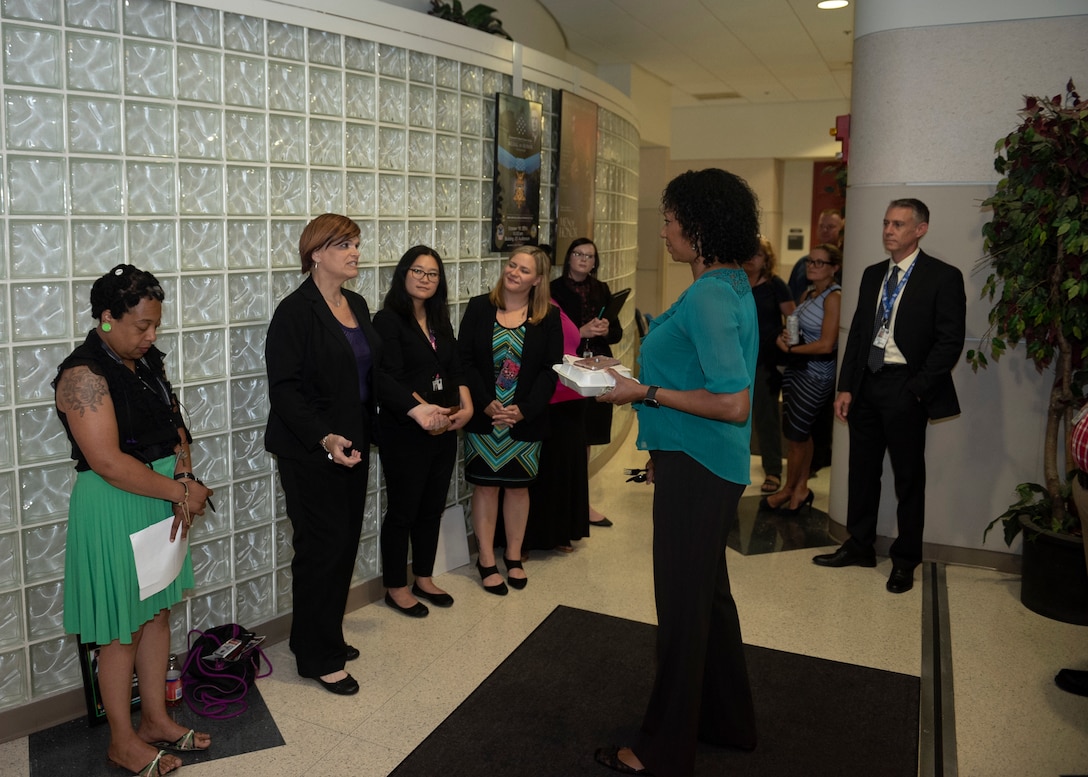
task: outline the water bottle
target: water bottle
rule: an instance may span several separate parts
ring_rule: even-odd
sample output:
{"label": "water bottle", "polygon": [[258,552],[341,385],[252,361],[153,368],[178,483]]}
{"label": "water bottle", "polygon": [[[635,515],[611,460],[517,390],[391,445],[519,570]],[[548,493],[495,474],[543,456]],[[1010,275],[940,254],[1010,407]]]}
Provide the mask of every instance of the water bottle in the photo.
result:
{"label": "water bottle", "polygon": [[786,319],[787,341],[789,345],[795,345],[799,344],[800,340],[799,319],[797,315],[790,314]]}
{"label": "water bottle", "polygon": [[178,658],[175,654],[170,654],[166,678],[166,704],[169,706],[176,706],[180,704],[183,696],[183,689],[181,673]]}

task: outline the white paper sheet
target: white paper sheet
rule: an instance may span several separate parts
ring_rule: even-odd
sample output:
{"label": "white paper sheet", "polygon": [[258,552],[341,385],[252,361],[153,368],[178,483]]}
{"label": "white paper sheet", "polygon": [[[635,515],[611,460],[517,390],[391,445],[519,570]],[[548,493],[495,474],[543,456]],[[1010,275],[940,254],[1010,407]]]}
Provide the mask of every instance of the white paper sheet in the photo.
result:
{"label": "white paper sheet", "polygon": [[143,600],[163,590],[176,579],[185,560],[188,546],[188,539],[181,539],[181,526],[174,542],[170,543],[170,532],[174,519],[173,515],[130,536],[140,588],[140,599]]}

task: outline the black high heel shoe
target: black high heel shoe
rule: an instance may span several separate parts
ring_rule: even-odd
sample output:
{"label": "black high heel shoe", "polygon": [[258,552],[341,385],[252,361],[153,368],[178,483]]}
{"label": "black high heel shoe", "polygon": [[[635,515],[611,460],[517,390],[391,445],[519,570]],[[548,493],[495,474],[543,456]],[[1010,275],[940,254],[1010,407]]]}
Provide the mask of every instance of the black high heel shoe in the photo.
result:
{"label": "black high heel shoe", "polygon": [[780,512],[784,505],[788,505],[789,500],[788,496],[779,506],[772,506],[769,501],[770,495],[761,497],[758,504],[759,511],[775,513]]}
{"label": "black high heel shoe", "polygon": [[[485,584],[483,586],[484,590],[495,595],[505,596],[508,592],[507,586],[503,581],[496,584],[489,586]],[[476,565],[482,581],[492,575],[500,574],[497,566],[484,567],[477,561]]]}
{"label": "black high heel shoe", "polygon": [[516,589],[520,590],[525,588],[527,584],[527,578],[517,578],[509,576],[509,571],[514,568],[523,569],[522,561],[507,559],[504,555],[503,560],[507,570],[507,580],[510,586]]}
{"label": "black high heel shoe", "polygon": [[814,500],[814,493],[810,488],[804,500],[795,508],[791,508],[787,507],[788,501],[784,504],[780,506],[775,510],[778,514],[788,516],[797,516],[803,507],[811,507]]}

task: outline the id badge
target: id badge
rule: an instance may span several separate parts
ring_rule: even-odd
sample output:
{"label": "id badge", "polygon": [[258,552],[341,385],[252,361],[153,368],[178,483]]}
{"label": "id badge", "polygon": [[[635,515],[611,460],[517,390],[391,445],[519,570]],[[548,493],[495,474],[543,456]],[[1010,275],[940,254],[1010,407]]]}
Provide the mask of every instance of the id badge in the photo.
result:
{"label": "id badge", "polygon": [[890,332],[886,324],[883,324],[874,336],[873,345],[880,349],[885,349],[890,336]]}
{"label": "id badge", "polygon": [[439,376],[435,376],[432,381],[432,390],[436,392],[443,390],[443,379]]}

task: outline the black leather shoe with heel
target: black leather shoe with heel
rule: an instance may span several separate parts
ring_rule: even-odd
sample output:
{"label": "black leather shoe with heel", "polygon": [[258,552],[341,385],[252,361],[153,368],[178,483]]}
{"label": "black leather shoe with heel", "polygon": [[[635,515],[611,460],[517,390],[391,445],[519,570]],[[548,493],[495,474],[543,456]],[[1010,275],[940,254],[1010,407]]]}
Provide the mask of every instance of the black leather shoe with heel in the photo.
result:
{"label": "black leather shoe with heel", "polygon": [[[508,591],[506,584],[504,582],[500,582],[490,586],[483,584],[484,590],[492,594],[503,596],[507,595]],[[476,566],[481,577],[481,581],[492,575],[500,574],[497,566],[484,567],[477,561]]]}
{"label": "black leather shoe with heel", "polygon": [[504,555],[503,561],[507,569],[507,580],[510,586],[516,589],[520,590],[525,588],[527,584],[527,578],[516,578],[509,575],[510,569],[523,569],[523,563],[519,560],[506,559]]}

